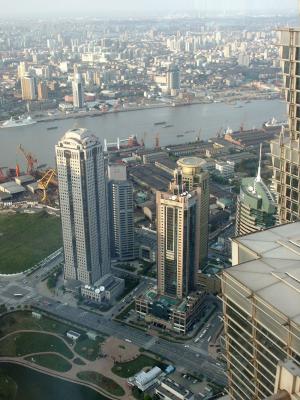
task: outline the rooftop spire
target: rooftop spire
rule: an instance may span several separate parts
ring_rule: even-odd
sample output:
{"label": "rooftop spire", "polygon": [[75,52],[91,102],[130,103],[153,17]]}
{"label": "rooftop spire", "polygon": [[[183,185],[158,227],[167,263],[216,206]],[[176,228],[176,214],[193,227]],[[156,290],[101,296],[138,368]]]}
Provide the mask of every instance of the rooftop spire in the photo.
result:
{"label": "rooftop spire", "polygon": [[262,151],[262,142],[260,145],[259,165],[258,168],[257,176],[255,180],[255,182],[260,182],[262,181],[261,176],[261,167]]}

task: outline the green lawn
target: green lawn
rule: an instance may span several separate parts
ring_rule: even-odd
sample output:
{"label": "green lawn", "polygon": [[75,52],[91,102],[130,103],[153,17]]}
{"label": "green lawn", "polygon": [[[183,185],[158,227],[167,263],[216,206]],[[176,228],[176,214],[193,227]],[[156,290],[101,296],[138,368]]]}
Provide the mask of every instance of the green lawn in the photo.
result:
{"label": "green lawn", "polygon": [[17,333],[13,334],[0,342],[0,356],[22,356],[27,355],[32,353],[47,352],[56,352],[61,354],[68,358],[73,358],[73,354],[68,348],[62,340],[56,337],[46,334],[42,333],[26,332],[21,333]]}
{"label": "green lawn", "polygon": [[0,215],[0,273],[17,273],[28,269],[59,248],[62,244],[62,239],[60,219],[54,216],[51,216],[43,212],[36,214],[26,214]]}
{"label": "green lawn", "polygon": [[86,359],[91,361],[95,361],[98,355],[101,354],[101,343],[102,343],[104,339],[100,338],[96,340],[95,341],[88,338],[84,335],[83,334],[83,338],[79,338],[79,339],[76,343],[74,350],[82,357]]}
{"label": "green lawn", "polygon": [[70,363],[61,357],[57,355],[51,354],[35,354],[37,355],[30,356],[25,358],[25,360],[30,361],[30,362],[50,369],[59,372],[65,372],[69,371],[72,367],[71,363]]}
{"label": "green lawn", "polygon": [[78,378],[84,381],[90,382],[98,386],[109,393],[115,396],[122,396],[125,394],[124,390],[121,386],[111,379],[106,377],[99,373],[91,371],[82,371],[84,372],[79,372],[77,375]]}
{"label": "green lawn", "polygon": [[[0,321],[0,336],[4,336],[8,333],[13,332],[19,330],[43,330],[63,335],[69,330],[70,330],[70,326],[65,324],[43,316],[40,320],[32,317],[31,312],[27,311],[19,311],[12,313],[8,314],[2,317]],[[75,330],[78,331],[78,329]]]}
{"label": "green lawn", "polygon": [[113,366],[112,371],[115,374],[123,378],[128,378],[134,375],[142,370],[143,368],[147,367],[151,367],[157,366],[163,369],[164,369],[165,365],[162,363],[152,358],[145,355],[140,355],[135,359],[131,361],[122,363],[117,363]]}

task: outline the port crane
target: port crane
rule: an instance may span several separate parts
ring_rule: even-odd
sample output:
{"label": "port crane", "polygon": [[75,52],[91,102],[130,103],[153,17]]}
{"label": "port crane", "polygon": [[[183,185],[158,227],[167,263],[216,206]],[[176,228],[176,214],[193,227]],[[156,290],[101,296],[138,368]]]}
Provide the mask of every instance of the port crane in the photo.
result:
{"label": "port crane", "polygon": [[2,183],[6,181],[7,179],[7,177],[5,173],[4,172],[5,169],[7,169],[7,167],[0,167],[0,183]]}
{"label": "port crane", "polygon": [[31,174],[33,173],[35,169],[35,165],[36,165],[38,161],[32,153],[25,151],[25,150],[21,144],[20,144],[18,148],[18,149],[25,158],[27,162],[27,174]]}
{"label": "port crane", "polygon": [[41,197],[41,202],[47,202],[48,199],[47,190],[50,184],[51,183],[57,185],[57,181],[53,178],[57,177],[57,174],[55,170],[54,169],[50,169],[44,174],[42,178],[37,181],[38,185],[38,189],[42,190],[43,192],[42,199]]}

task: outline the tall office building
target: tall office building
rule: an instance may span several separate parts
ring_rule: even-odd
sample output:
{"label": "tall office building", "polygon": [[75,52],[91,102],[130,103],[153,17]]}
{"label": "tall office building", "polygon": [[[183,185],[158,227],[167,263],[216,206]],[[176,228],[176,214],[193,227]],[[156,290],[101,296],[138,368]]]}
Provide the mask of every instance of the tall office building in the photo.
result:
{"label": "tall office building", "polygon": [[208,226],[209,202],[209,178],[208,173],[202,170],[204,161],[196,157],[188,157],[178,160],[178,168],[174,174],[175,179],[170,186],[169,193],[157,192],[156,198],[157,212],[157,227],[158,253],[157,257],[158,273],[158,293],[181,299],[187,296],[192,291],[196,289],[197,273],[201,264],[207,258]]}
{"label": "tall office building", "polygon": [[178,66],[174,64],[171,64],[168,69],[167,74],[167,83],[168,91],[172,93],[177,91],[180,90],[181,83],[180,80],[180,70]]}
{"label": "tall office building", "polygon": [[240,191],[237,201],[236,224],[236,236],[244,235],[253,232],[259,231],[274,226],[276,222],[276,210],[275,199],[261,178],[261,156],[260,158],[257,178],[246,178],[242,180]]}
{"label": "tall office building", "polygon": [[[278,371],[282,361],[296,364],[294,371],[299,373],[300,361],[300,235],[300,221],[293,224],[282,225],[263,231],[232,239],[232,261],[233,267],[224,270],[221,279],[225,335],[225,352],[227,363],[227,373],[230,399],[239,400],[251,399],[259,400],[268,398],[281,389],[289,387],[277,384],[280,378],[288,378],[287,374],[279,376]],[[299,379],[297,386],[290,386],[290,393],[300,392]],[[295,399],[299,397],[273,397],[279,399]],[[298,380],[289,379],[292,383]]]}
{"label": "tall office building", "polygon": [[37,96],[36,87],[36,80],[35,78],[27,74],[21,77],[21,81],[22,99],[25,100],[35,100]]}
{"label": "tall office building", "polygon": [[18,67],[18,78],[20,79],[25,76],[28,72],[28,66],[27,62],[20,62],[20,63]]}
{"label": "tall office building", "polygon": [[74,108],[83,108],[84,104],[84,95],[83,84],[81,74],[78,73],[74,75],[74,79],[72,82],[72,88],[73,100],[73,104]]}
{"label": "tall office building", "polygon": [[101,144],[97,138],[85,129],[73,129],[66,132],[56,146],[56,157],[62,226],[65,258],[65,278],[77,280],[88,285],[92,284],[110,271],[110,255],[106,182],[104,168],[104,158]]}
{"label": "tall office building", "polygon": [[38,100],[47,100],[48,98],[48,88],[46,83],[41,81],[38,84],[37,90],[38,94]]}
{"label": "tall office building", "polygon": [[280,223],[284,223],[299,219],[300,215],[299,199],[300,189],[300,183],[299,179],[300,175],[300,29],[287,28],[281,31],[280,40],[280,44],[281,62],[284,80],[284,88],[288,111],[288,129],[283,129],[279,138],[272,141],[271,146],[273,169],[273,185],[276,192],[278,200],[278,213]]}
{"label": "tall office building", "polygon": [[132,183],[127,180],[126,165],[113,164],[108,166],[108,177],[109,181],[108,185],[109,189],[109,197],[111,244],[111,256],[123,261],[134,259],[135,252],[134,233],[134,213],[133,190]]}

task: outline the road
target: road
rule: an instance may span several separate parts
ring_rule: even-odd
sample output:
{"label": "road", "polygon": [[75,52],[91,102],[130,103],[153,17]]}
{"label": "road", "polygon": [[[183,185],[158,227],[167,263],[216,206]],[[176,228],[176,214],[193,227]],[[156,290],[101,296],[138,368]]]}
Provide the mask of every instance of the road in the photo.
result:
{"label": "road", "polygon": [[[192,339],[188,341],[189,345],[170,342],[164,339],[158,338],[138,329],[113,320],[114,316],[137,296],[145,291],[146,288],[153,283],[153,278],[141,277],[141,282],[137,287],[122,300],[106,313],[102,315],[96,314],[92,312],[82,310],[65,302],[64,304],[54,298],[42,296],[38,291],[37,287],[43,277],[56,267],[63,259],[61,254],[47,260],[42,267],[29,276],[22,274],[16,277],[0,277],[0,303],[15,307],[22,304],[30,304],[45,312],[57,317],[63,320],[67,320],[73,323],[89,329],[101,332],[109,336],[114,336],[123,340],[127,338],[136,345],[144,348],[159,355],[173,364],[181,371],[187,372],[193,375],[202,374],[208,377],[217,384],[226,385],[226,378],[223,371],[213,358],[209,356],[207,350],[208,344],[207,340],[196,345],[194,344]],[[16,297],[16,292],[22,296]],[[214,330],[213,323],[211,329]]]}
{"label": "road", "polygon": [[155,353],[168,360],[183,370],[192,374],[202,374],[208,377],[218,384],[222,385],[226,385],[226,378],[222,369],[217,365],[215,360],[211,357],[203,350],[197,348],[197,352],[192,348],[186,348],[183,344],[175,343],[159,338],[153,337],[146,333],[133,327],[131,327],[113,320],[107,316],[101,316],[85,311],[78,311],[78,308],[66,304],[62,304],[52,299],[41,297],[32,304],[39,309],[60,318],[96,331],[101,332],[109,336],[113,336],[123,340],[128,339],[137,346],[145,348]]}

